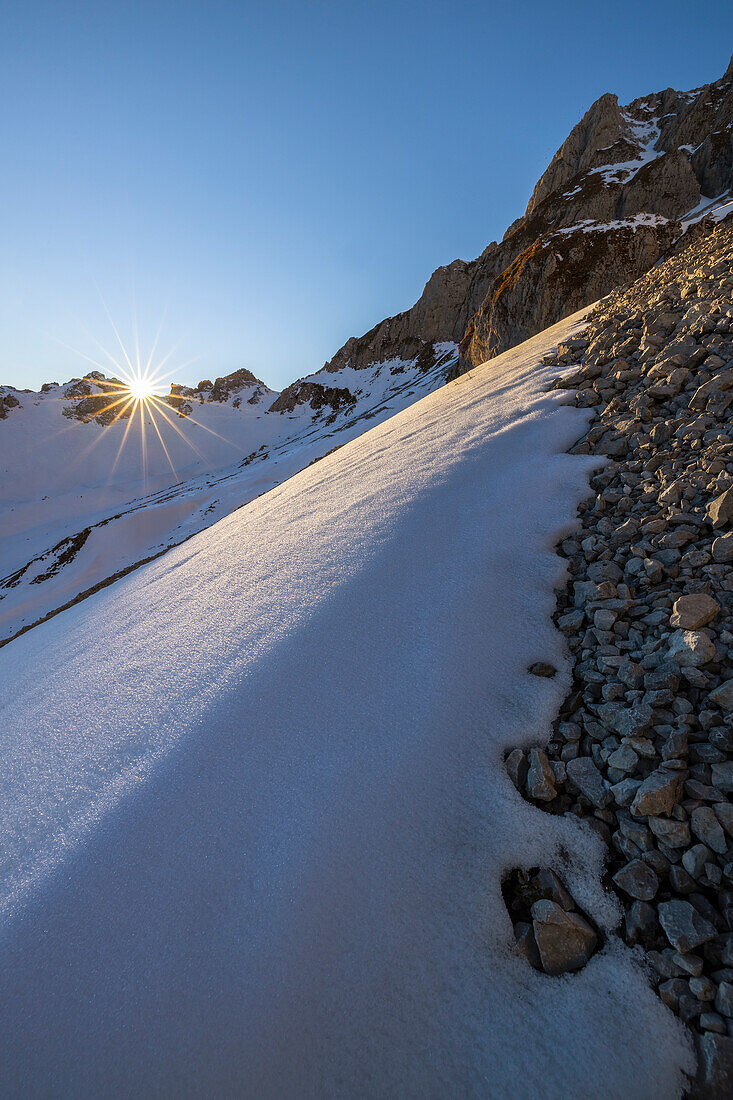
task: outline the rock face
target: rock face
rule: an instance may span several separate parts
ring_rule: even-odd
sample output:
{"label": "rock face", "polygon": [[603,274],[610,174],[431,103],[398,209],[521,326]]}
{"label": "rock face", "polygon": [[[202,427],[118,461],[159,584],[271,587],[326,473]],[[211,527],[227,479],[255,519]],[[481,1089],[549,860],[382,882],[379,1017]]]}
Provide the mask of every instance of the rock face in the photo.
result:
{"label": "rock face", "polygon": [[493,280],[482,303],[469,321],[461,345],[462,362],[468,367],[479,364],[552,324],[563,316],[602,296],[612,287],[635,277],[652,266],[671,245],[680,231],[679,223],[653,218],[642,220],[620,221],[611,225],[595,222],[536,236]]}
{"label": "rock face", "polygon": [[420,377],[431,374],[436,385],[443,384],[449,368],[456,360],[456,344],[450,340],[439,342],[407,337],[401,341],[393,338],[390,327],[400,319],[393,319],[379,326],[364,338],[364,343],[352,341],[329,363],[316,374],[294,382],[281,393],[269,408],[268,412],[293,413],[306,405],[317,415],[322,414],[331,417],[354,403],[363,392],[362,387],[354,384],[352,374],[348,380],[355,392],[345,386],[335,385],[342,370],[364,370],[364,390],[371,385],[389,385],[409,370],[413,376]]}
{"label": "rock face", "polygon": [[509,227],[501,243],[492,242],[475,261],[458,260],[434,271],[417,303],[409,310],[381,322],[362,337],[351,337],[322,370],[333,373],[347,366],[360,370],[392,358],[412,359],[430,344],[450,341],[460,344],[460,360],[451,370],[453,376],[492,357],[605,294],[619,284],[632,282],[665,255],[684,229],[679,220],[703,200],[719,198],[733,184],[733,82],[730,69],[720,80],[689,93],[667,89],[621,106],[610,92],[598,98],[571,132],[536,185],[524,214]]}
{"label": "rock face", "polygon": [[315,410],[327,407],[335,411],[354,403],[355,399],[348,389],[344,388],[324,386],[313,382],[298,382],[285,389],[270,407],[270,412],[279,412],[292,411],[300,404],[308,404]]}

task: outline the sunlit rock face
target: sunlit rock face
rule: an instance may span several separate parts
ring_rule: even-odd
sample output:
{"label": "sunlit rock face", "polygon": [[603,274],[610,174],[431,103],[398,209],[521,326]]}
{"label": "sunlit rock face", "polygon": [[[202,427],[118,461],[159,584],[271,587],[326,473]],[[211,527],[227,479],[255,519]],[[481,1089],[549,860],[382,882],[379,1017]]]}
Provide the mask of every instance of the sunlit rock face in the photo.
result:
{"label": "sunlit rock face", "polygon": [[460,360],[451,370],[454,375],[490,358],[626,282],[635,280],[663,256],[686,228],[687,220],[702,216],[705,206],[721,205],[733,182],[733,64],[719,81],[688,92],[666,89],[621,106],[611,92],[600,97],[572,130],[535,186],[524,214],[511,225],[500,243],[492,242],[475,261],[458,260],[436,270],[413,308],[381,322],[362,337],[349,339],[323,369],[334,372],[347,365],[361,369],[390,356],[411,358],[425,341],[454,340],[460,344]]}

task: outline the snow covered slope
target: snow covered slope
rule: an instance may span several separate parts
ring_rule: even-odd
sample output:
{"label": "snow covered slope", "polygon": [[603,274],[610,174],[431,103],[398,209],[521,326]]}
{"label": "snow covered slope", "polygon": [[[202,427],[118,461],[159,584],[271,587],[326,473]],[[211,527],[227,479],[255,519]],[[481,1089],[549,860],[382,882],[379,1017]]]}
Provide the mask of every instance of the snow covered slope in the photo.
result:
{"label": "snow covered slope", "polygon": [[[552,626],[553,588],[563,575],[552,545],[573,519],[591,461],[563,453],[586,425],[586,414],[544,390],[549,374],[538,358],[574,329],[567,321],[421,400],[147,566],[14,641],[1,651],[0,761],[3,856],[0,896],[0,1057],[5,1095],[90,1095],[668,1098],[678,1096],[691,1061],[682,1027],[653,994],[632,954],[613,934],[616,904],[600,885],[601,842],[575,820],[549,817],[522,800],[504,770],[503,751],[518,742],[538,744],[569,684],[562,639]],[[603,949],[576,975],[550,979],[514,953],[512,927],[499,890],[505,867],[557,865],[580,903],[609,935]],[[547,659],[561,669],[555,681],[531,677],[526,666]]]}
{"label": "snow covered slope", "polygon": [[114,420],[116,409],[95,419],[95,410],[110,406],[93,379],[69,384],[37,393],[0,389],[14,401],[0,425],[0,644],[90,591],[181,542],[350,439],[439,386],[456,358],[456,345],[443,344],[429,364],[394,359],[357,370],[347,367],[324,383],[322,372],[305,379],[278,397],[245,370],[194,390],[173,386],[172,407],[159,403],[126,419]]}

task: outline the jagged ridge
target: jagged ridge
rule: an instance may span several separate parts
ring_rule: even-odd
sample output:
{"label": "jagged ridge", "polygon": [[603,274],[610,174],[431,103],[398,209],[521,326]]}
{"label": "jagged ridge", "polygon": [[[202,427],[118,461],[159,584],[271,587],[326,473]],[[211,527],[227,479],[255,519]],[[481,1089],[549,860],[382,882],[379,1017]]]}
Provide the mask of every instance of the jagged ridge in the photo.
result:
{"label": "jagged ridge", "polygon": [[460,343],[459,372],[483,362],[603,295],[621,283],[632,282],[661,258],[684,231],[683,216],[694,217],[729,193],[733,179],[733,60],[721,80],[686,93],[670,89],[637,99],[623,108],[610,92],[600,97],[568,136],[535,187],[524,214],[509,227],[501,243],[492,242],[475,261],[458,260],[434,271],[417,303],[410,310],[384,320],[360,338],[351,337],[322,370],[331,373],[348,365],[359,370],[390,356],[409,358],[436,341],[449,340]]}

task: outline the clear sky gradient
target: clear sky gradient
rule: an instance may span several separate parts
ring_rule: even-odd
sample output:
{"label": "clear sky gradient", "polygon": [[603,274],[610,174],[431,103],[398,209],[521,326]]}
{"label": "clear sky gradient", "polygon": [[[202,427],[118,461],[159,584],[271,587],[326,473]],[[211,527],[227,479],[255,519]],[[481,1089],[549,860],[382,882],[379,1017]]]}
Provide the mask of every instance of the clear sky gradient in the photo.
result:
{"label": "clear sky gradient", "polygon": [[144,350],[162,319],[161,351],[172,348],[176,379],[189,383],[246,366],[276,389],[322,366],[344,341],[415,302],[434,267],[457,258],[473,258],[523,210],[533,185],[573,124],[602,92],[615,91],[622,102],[668,86],[689,89],[723,75],[733,47],[730,0],[709,0],[700,8],[676,2],[563,3],[393,2],[143,2],[43,2],[3,3],[0,72],[3,94],[0,281],[0,382],[25,388],[82,374],[91,366],[79,353],[99,359],[95,341],[114,348],[106,304],[126,343],[132,343],[136,317]]}

